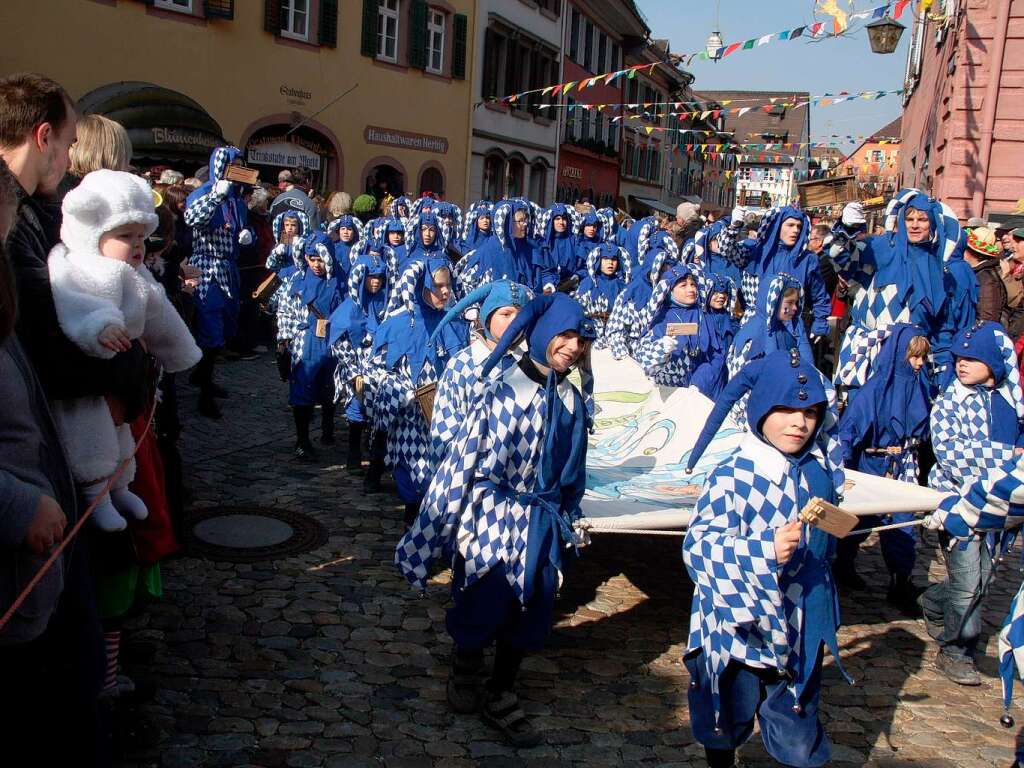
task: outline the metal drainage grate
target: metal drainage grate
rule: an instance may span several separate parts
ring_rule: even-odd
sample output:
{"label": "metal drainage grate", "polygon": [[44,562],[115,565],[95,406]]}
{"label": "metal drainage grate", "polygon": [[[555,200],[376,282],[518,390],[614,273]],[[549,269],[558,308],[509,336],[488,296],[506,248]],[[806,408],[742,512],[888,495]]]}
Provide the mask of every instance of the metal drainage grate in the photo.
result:
{"label": "metal drainage grate", "polygon": [[329,533],[320,522],[306,515],[291,511],[249,506],[233,507],[217,507],[194,510],[187,514],[185,538],[188,556],[226,562],[247,563],[277,560],[308,552],[325,544]]}

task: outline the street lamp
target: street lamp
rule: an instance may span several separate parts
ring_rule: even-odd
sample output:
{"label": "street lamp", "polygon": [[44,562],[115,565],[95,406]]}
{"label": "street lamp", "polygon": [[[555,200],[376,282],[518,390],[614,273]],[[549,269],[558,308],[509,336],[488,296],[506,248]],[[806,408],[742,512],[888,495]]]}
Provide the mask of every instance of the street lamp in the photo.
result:
{"label": "street lamp", "polygon": [[706,47],[707,57],[711,60],[717,62],[722,56],[723,41],[718,30],[711,33],[706,42]]}
{"label": "street lamp", "polygon": [[905,29],[904,25],[892,18],[887,13],[884,17],[865,25],[867,31],[872,52],[879,54],[890,54],[894,52]]}

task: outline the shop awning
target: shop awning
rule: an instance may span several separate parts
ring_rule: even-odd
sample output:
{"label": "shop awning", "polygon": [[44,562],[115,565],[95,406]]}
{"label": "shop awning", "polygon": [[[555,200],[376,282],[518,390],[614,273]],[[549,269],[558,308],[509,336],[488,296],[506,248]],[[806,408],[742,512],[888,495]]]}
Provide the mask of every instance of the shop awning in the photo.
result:
{"label": "shop awning", "polygon": [[181,93],[150,83],[138,81],[122,81],[103,86],[88,93],[77,102],[81,114],[100,114],[118,122],[127,129],[133,145],[133,161],[187,161],[190,165],[179,169],[187,175],[194,170],[192,163],[198,166],[207,160],[212,149],[226,143],[219,125],[196,101]]}
{"label": "shop awning", "polygon": [[647,198],[635,197],[631,196],[631,201],[647,207],[653,210],[665,213],[672,216],[675,216],[676,210],[668,205],[657,200]]}

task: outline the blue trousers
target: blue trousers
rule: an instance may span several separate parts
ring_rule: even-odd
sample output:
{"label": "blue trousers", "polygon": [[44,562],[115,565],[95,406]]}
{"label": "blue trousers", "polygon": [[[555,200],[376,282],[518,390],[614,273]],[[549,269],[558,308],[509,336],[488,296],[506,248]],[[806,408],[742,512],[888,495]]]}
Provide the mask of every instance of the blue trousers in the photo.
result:
{"label": "blue trousers", "polygon": [[238,289],[236,285],[233,291],[235,297],[228,297],[216,281],[211,281],[205,297],[201,299],[196,294],[195,301],[195,336],[197,345],[204,349],[217,349],[222,347],[236,334],[239,309]]}
{"label": "blue trousers", "polygon": [[525,651],[534,651],[542,649],[551,627],[553,605],[558,586],[558,570],[547,561],[540,565],[534,579],[533,593],[525,606],[519,602],[506,578],[506,571],[503,565],[489,571],[484,577],[465,589],[465,560],[457,555],[453,568],[452,598],[454,604],[447,612],[446,627],[457,648],[464,651],[482,650],[495,642]]}
{"label": "blue trousers", "polygon": [[786,682],[776,671],[750,667],[732,660],[719,681],[721,708],[719,725],[716,731],[711,682],[701,650],[683,660],[691,677],[688,699],[692,730],[696,740],[707,748],[719,750],[735,750],[751,737],[756,716],[759,723],[765,749],[778,763],[795,768],[813,768],[827,764],[830,758],[830,743],[818,718],[822,664],[820,655],[797,712],[793,709],[797,703]]}
{"label": "blue trousers", "polygon": [[[947,578],[942,582],[933,584],[920,596],[922,609],[929,621],[943,625],[943,630],[936,639],[944,653],[959,659],[973,659],[981,629],[981,600],[964,618],[976,593],[988,577],[991,570],[991,562],[983,537],[976,536],[967,541],[956,543],[952,550],[946,551]],[[948,547],[951,538],[947,535],[939,534],[944,550]]]}
{"label": "blue trousers", "polygon": [[289,405],[294,406],[309,406],[317,404],[334,404],[334,372],[337,362],[327,348],[326,339],[317,338],[311,330],[306,330],[303,342],[303,356],[297,363],[293,363],[289,380]]}
{"label": "blue trousers", "polygon": [[346,420],[350,423],[364,423],[368,420],[364,405],[357,397],[353,396],[346,407],[345,414]]}

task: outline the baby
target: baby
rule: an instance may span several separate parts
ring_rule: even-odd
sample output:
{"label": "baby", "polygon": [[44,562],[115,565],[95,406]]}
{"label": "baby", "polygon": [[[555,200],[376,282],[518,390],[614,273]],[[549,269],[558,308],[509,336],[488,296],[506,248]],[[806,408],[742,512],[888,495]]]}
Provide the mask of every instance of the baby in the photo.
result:
{"label": "baby", "polygon": [[[145,240],[158,226],[153,194],[145,180],[124,172],[101,170],[90,173],[64,198],[61,242],[49,254],[48,267],[58,320],[64,333],[87,354],[106,359],[130,348],[132,340],[139,339],[168,373],[186,370],[196,364],[202,356],[190,333],[163,290],[144,265]],[[52,408],[76,482],[88,502],[98,499],[92,518],[103,531],[118,531],[126,528],[125,514],[142,521],[149,512],[142,500],[127,489],[135,470],[133,459],[107,495],[107,481],[121,462],[132,457],[134,441],[128,424],[115,425],[104,397],[98,396],[55,401]]]}

